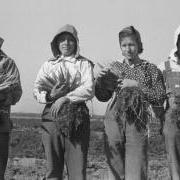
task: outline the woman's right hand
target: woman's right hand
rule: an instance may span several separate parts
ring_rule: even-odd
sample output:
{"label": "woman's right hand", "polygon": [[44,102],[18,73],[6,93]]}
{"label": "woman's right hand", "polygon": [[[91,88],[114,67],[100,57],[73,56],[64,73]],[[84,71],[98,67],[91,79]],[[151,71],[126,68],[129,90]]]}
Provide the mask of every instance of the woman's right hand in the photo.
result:
{"label": "woman's right hand", "polygon": [[52,117],[57,118],[58,118],[58,113],[60,112],[64,105],[70,103],[70,102],[69,98],[68,98],[64,96],[58,99],[52,104],[50,112]]}

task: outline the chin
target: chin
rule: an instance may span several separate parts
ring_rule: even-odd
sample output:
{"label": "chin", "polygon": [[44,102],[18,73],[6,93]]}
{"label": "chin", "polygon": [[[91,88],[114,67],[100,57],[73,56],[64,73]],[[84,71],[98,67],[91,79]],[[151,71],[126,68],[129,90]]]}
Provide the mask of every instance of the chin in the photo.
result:
{"label": "chin", "polygon": [[128,61],[134,61],[134,57],[126,57]]}

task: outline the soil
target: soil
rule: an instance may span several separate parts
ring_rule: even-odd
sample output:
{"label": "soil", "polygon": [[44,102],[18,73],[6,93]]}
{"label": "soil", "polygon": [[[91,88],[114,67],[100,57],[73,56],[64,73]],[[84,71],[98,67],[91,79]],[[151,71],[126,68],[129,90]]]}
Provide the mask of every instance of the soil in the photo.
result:
{"label": "soil", "polygon": [[[6,180],[41,180],[45,175],[46,170],[44,152],[41,143],[40,128],[37,124],[34,126],[29,122],[28,122],[31,126],[27,125],[27,121],[25,126],[20,120],[17,124],[16,120],[14,123],[15,125],[11,135],[10,150],[9,155],[8,166],[6,172]],[[87,180],[113,180],[111,173],[106,162],[106,158],[104,153],[103,130],[103,124],[102,120],[93,120],[91,124],[91,134],[89,151],[88,155],[87,176]],[[159,134],[159,123],[156,121],[150,124],[149,145],[148,153],[149,157],[148,174],[148,180],[170,180],[169,172],[168,168],[165,148],[164,141],[164,137]],[[64,175],[64,179],[67,179],[65,171]]]}

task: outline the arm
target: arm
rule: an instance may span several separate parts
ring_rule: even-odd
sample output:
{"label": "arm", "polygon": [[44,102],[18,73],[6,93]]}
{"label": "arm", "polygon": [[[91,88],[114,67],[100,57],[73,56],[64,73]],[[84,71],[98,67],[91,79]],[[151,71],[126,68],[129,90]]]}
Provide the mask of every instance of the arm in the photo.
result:
{"label": "arm", "polygon": [[82,61],[81,68],[81,80],[80,84],[77,88],[72,91],[68,93],[67,93],[66,97],[71,101],[69,102],[80,102],[92,99],[94,95],[94,81],[93,68],[92,64],[88,61]]}
{"label": "arm", "polygon": [[49,93],[53,87],[55,83],[55,81],[51,78],[49,76],[50,72],[50,68],[48,62],[45,62],[41,67],[38,73],[35,81],[34,84],[33,94],[36,100],[40,103],[44,104],[48,103],[47,99],[46,99],[48,91]]}
{"label": "arm", "polygon": [[139,85],[141,86],[143,91],[146,96],[148,101],[153,104],[158,105],[162,105],[164,101],[166,96],[166,92],[165,85],[162,73],[155,65],[150,64],[147,70],[149,73],[151,77],[151,83],[148,87],[143,85]]}
{"label": "arm", "polygon": [[74,103],[83,102],[92,99],[94,95],[94,81],[93,70],[93,66],[90,62],[86,61],[82,61],[80,67],[81,65],[81,71],[80,69],[81,77],[80,83],[78,87],[72,91],[68,93],[64,96],[57,99],[53,104],[51,108],[51,115],[56,118],[58,117],[58,113],[61,109],[66,103]]}
{"label": "arm", "polygon": [[163,104],[166,98],[166,92],[165,85],[163,77],[163,75],[160,69],[159,69],[154,65],[150,65],[150,67],[146,70],[149,71],[151,74],[151,84],[149,87],[149,88],[144,86],[142,89],[146,96],[148,101],[152,104],[152,108],[155,115],[160,121],[160,125],[161,125],[159,130],[161,135],[162,133],[165,120],[165,112]]}
{"label": "arm", "polygon": [[9,88],[9,92],[7,92],[7,99],[5,101],[5,105],[15,105],[20,99],[22,95],[22,89],[20,80],[20,76],[19,71],[13,59],[8,58],[6,61],[5,66],[4,65],[7,76],[6,81],[5,83],[10,84]]}

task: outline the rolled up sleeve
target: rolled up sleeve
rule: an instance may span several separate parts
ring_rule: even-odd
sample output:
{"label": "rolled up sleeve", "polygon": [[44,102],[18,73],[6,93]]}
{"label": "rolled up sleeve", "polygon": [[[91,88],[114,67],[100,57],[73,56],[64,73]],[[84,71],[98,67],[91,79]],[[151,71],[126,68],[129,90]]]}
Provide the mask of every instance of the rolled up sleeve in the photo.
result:
{"label": "rolled up sleeve", "polygon": [[38,102],[42,104],[44,104],[48,103],[46,99],[47,94],[48,90],[49,92],[53,86],[53,83],[51,78],[49,78],[49,68],[47,63],[49,62],[45,62],[41,67],[37,75],[36,79],[34,83],[34,87],[33,92],[34,97],[37,101]]}

